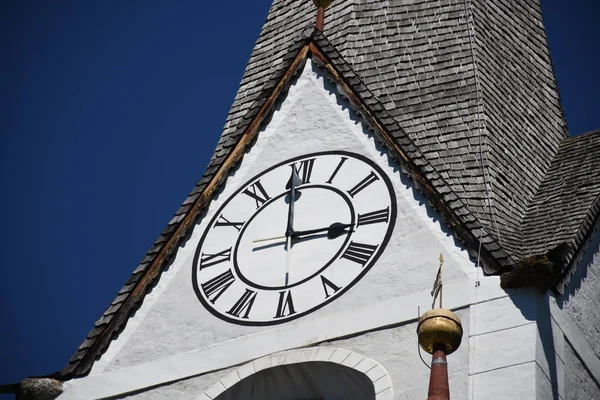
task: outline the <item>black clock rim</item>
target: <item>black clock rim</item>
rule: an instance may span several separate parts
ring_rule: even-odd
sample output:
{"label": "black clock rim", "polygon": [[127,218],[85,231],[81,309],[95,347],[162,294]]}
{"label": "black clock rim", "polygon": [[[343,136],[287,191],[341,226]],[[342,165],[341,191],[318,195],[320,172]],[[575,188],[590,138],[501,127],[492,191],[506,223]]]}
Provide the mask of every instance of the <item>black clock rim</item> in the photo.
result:
{"label": "black clock rim", "polygon": [[[299,318],[316,311],[332,302],[357,284],[378,260],[389,242],[392,233],[395,227],[397,215],[397,201],[393,185],[389,177],[382,168],[369,158],[360,154],[342,150],[328,151],[309,153],[291,158],[276,164],[264,170],[250,179],[246,180],[242,186],[231,195],[217,211],[204,231],[200,240],[196,248],[192,265],[192,283],[195,294],[205,309],[214,316],[224,321],[238,325],[249,326],[267,326],[276,325],[292,321]],[[219,312],[208,302],[204,298],[201,293],[201,290],[197,282],[197,268],[200,255],[200,250],[205,239],[211,227],[213,227],[220,214],[220,212],[235,196],[259,177],[285,164],[312,157],[324,156],[325,155],[338,155],[352,157],[360,160],[366,163],[375,169],[384,181],[390,195],[390,221],[385,235],[371,259],[363,269],[361,273],[357,275],[351,283],[318,305],[306,311],[270,321],[249,321],[231,318],[224,315]]]}
{"label": "black clock rim", "polygon": [[[254,288],[267,291],[276,291],[287,290],[300,285],[312,279],[316,276],[321,273],[334,262],[346,247],[352,235],[353,231],[349,231],[345,238],[344,242],[334,256],[322,267],[318,271],[299,281],[286,286],[263,286],[255,283],[245,277],[238,265],[237,258],[237,251],[244,232],[254,218],[263,210],[267,208],[269,204],[289,194],[285,192],[272,198],[258,209],[244,224],[238,235],[238,239],[233,247],[232,256],[232,260],[236,276],[237,276],[247,285]],[[301,191],[305,189],[318,188],[330,190],[341,196],[347,204],[350,210],[351,219],[350,224],[354,225],[356,218],[354,206],[348,196],[341,190],[335,187],[321,184],[308,184],[299,186],[297,190]]]}

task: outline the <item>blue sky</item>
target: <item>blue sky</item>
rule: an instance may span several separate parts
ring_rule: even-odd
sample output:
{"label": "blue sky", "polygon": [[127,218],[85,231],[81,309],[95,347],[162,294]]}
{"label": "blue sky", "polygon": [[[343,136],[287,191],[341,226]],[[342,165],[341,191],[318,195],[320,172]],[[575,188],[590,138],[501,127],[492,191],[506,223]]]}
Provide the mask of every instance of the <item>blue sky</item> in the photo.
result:
{"label": "blue sky", "polygon": [[[0,7],[0,162],[3,187],[0,208],[3,261],[0,293],[3,321],[0,331],[0,384],[18,381],[27,376],[48,374],[61,369],[100,316],[202,174],[217,141],[252,48],[269,8],[270,0],[211,2],[192,0],[164,1],[53,1],[5,0]],[[575,134],[600,128],[600,83],[596,72],[600,56],[595,16],[600,15],[599,7],[594,0],[542,0],[548,35],[570,131]]]}

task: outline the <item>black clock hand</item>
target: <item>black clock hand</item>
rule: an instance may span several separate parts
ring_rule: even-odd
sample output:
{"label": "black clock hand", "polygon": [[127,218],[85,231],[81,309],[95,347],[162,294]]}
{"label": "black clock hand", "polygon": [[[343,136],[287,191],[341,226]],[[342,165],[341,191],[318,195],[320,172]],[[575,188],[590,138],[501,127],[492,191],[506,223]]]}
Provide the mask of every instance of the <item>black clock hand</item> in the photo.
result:
{"label": "black clock hand", "polygon": [[[293,232],[290,237],[297,239],[323,232],[327,232],[327,237],[331,239],[335,238],[343,234],[346,229],[353,226],[353,224],[345,224],[337,222],[327,227],[320,228],[308,230],[298,231]],[[253,240],[254,243],[285,239],[288,237],[286,236],[278,236],[274,237],[264,238]]]}
{"label": "black clock hand", "polygon": [[346,229],[353,226],[353,224],[345,224],[338,222],[336,222],[327,227],[301,231],[297,231],[292,234],[293,238],[298,238],[302,236],[305,236],[323,232],[327,232],[327,236],[330,240],[337,237],[344,233]]}
{"label": "black clock hand", "polygon": [[295,187],[302,183],[300,179],[297,175],[295,167],[295,163],[292,163],[291,168],[292,169],[290,179],[288,183],[289,189],[289,197],[288,220],[287,226],[285,234],[286,238],[286,267],[284,284],[287,286],[289,282],[289,274],[291,261],[292,237],[294,233],[293,225],[294,215],[294,205],[296,198]]}
{"label": "black clock hand", "polygon": [[292,170],[290,178],[286,186],[286,189],[289,189],[289,200],[288,217],[286,230],[285,237],[292,236],[294,232],[293,228],[294,214],[294,204],[296,199],[296,195],[295,188],[302,182],[295,171],[295,163],[291,165]]}

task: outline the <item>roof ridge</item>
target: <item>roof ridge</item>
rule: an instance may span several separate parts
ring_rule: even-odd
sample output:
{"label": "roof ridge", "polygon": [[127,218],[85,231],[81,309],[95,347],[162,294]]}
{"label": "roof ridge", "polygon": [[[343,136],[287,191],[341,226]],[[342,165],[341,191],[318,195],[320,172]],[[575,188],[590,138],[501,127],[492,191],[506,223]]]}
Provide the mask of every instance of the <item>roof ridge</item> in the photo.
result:
{"label": "roof ridge", "polygon": [[579,140],[581,140],[581,138],[587,138],[596,134],[600,134],[600,129],[596,129],[594,130],[588,131],[574,135],[570,135],[563,140],[563,142],[570,141],[568,142]]}

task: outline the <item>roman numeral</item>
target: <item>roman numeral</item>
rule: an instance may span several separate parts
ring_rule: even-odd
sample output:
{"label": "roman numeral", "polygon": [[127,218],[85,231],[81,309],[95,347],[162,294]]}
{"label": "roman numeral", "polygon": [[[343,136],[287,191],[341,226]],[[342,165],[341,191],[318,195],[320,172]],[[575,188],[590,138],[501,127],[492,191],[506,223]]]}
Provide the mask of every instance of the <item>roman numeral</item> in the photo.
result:
{"label": "roman numeral", "polygon": [[290,291],[280,291],[279,294],[279,298],[277,310],[275,318],[280,318],[292,315],[296,313],[293,303],[292,297]]}
{"label": "roman numeral", "polygon": [[248,317],[256,297],[257,293],[252,290],[246,289],[244,293],[240,298],[234,305],[227,313],[231,315],[235,316],[239,318],[242,313],[244,313],[243,319],[247,319]]}
{"label": "roman numeral", "polygon": [[[227,270],[227,271],[217,276],[202,284],[201,286],[207,298],[214,304],[217,299],[228,289],[235,280],[231,270]],[[215,296],[211,298],[214,294]]]}
{"label": "roman numeral", "polygon": [[204,269],[217,264],[230,260],[231,252],[231,248],[230,248],[214,254],[206,253],[202,253],[201,255],[200,270]]}
{"label": "roman numeral", "polygon": [[222,215],[221,215],[215,224],[215,227],[220,226],[230,226],[234,227],[237,231],[240,231],[242,226],[243,226],[244,222],[231,222],[228,220]]}
{"label": "roman numeral", "polygon": [[331,296],[328,291],[327,287],[331,288],[335,294],[340,288],[341,287],[339,287],[323,276],[321,274],[320,278],[321,277],[323,288],[325,292],[326,298],[327,298]]}
{"label": "roman numeral", "polygon": [[254,199],[256,203],[257,209],[261,207],[266,201],[270,199],[269,195],[266,192],[259,180],[252,185],[250,187],[243,191],[243,193],[249,196]]}
{"label": "roman numeral", "polygon": [[353,197],[372,183],[380,179],[379,178],[374,172],[371,172],[368,176],[361,181],[354,187],[348,191],[348,192],[352,198]]}
{"label": "roman numeral", "polygon": [[298,167],[294,166],[296,173],[301,178],[302,182],[302,184],[310,183],[310,180],[314,163],[315,162],[315,158],[306,160],[300,162]]}
{"label": "roman numeral", "polygon": [[382,223],[387,223],[389,218],[389,206],[385,209],[380,210],[358,215],[357,227],[364,225],[379,223],[384,222]]}
{"label": "roman numeral", "polygon": [[353,242],[350,242],[349,246],[341,257],[341,258],[345,258],[354,262],[361,264],[363,267],[371,257],[377,248],[377,246],[370,245]]}
{"label": "roman numeral", "polygon": [[347,157],[341,157],[341,159],[337,166],[336,167],[333,173],[329,179],[326,183],[330,183],[330,185],[340,169],[347,159]]}

